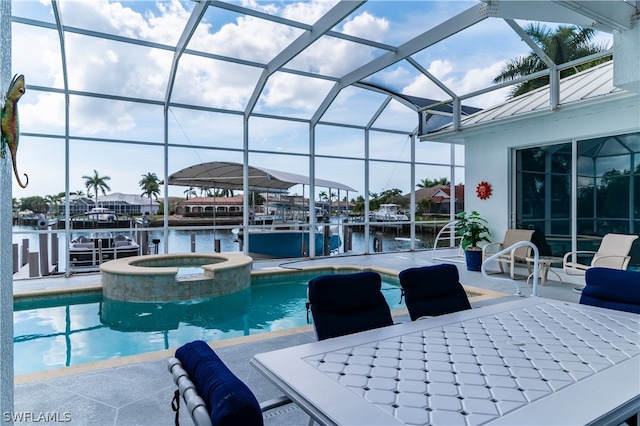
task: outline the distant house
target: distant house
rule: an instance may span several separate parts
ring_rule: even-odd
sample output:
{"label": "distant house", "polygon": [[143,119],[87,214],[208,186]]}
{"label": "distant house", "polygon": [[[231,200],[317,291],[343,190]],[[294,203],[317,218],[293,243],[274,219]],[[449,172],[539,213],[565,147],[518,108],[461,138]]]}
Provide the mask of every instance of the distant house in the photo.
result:
{"label": "distant house", "polygon": [[331,204],[331,208],[333,212],[343,212],[346,210],[347,212],[351,212],[355,208],[355,204],[351,202],[343,201],[333,201]]}
{"label": "distant house", "polygon": [[[76,195],[70,195],[69,200],[69,210],[71,216],[84,213],[89,210],[95,207],[95,202],[91,199]],[[66,206],[64,202],[59,205],[59,214],[62,216],[65,216]]]}
{"label": "distant house", "polygon": [[[419,207],[422,200],[429,200],[431,203],[421,203],[425,206],[421,209],[418,207],[419,211],[430,214],[447,215],[450,213],[451,189],[449,185],[437,185],[427,188],[422,188],[416,191],[416,203]],[[454,193],[455,207],[455,212],[456,214],[464,210],[464,185],[455,185]]]}
{"label": "distant house", "polygon": [[[215,207],[215,214],[221,216],[241,216],[243,212],[243,195],[228,197],[197,197],[180,200],[176,205],[176,214],[183,216],[207,216],[212,215]],[[269,195],[268,200],[262,204],[251,207],[250,215],[271,215],[276,214],[277,206],[283,204],[288,204],[302,206],[308,206],[310,202],[309,199],[298,195],[283,195],[277,196]],[[343,201],[339,206],[343,210],[347,207]],[[323,203],[318,203],[316,207],[322,207]],[[337,209],[337,204],[333,204]]]}
{"label": "distant house", "polygon": [[150,200],[147,196],[129,194],[115,193],[114,193],[98,197],[98,206],[108,208],[116,213],[139,214],[147,213],[153,215],[157,215],[160,204],[157,200],[153,199]]}
{"label": "distant house", "polygon": [[[148,213],[152,215],[157,215],[160,203],[153,199],[149,200],[149,198],[145,196],[129,194],[115,193],[104,195],[99,197],[97,206],[94,199],[84,197],[75,195],[70,195],[70,215],[81,214],[91,210],[96,207],[103,207],[120,214],[141,214]],[[60,214],[64,214],[65,208],[65,204],[60,204]]]}
{"label": "distant house", "polygon": [[242,215],[243,209],[243,195],[229,197],[196,197],[179,201],[176,205],[176,214],[186,216],[213,215],[215,205],[215,213],[222,216]]}

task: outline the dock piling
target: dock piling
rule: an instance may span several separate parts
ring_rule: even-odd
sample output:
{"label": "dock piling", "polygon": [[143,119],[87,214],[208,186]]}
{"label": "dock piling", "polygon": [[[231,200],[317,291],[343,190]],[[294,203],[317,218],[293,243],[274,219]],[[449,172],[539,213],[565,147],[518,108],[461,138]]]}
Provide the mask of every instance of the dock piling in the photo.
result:
{"label": "dock piling", "polygon": [[29,252],[28,255],[29,273],[29,277],[31,278],[40,276],[39,265],[39,253],[37,252]]}
{"label": "dock piling", "polygon": [[22,240],[22,249],[21,262],[21,266],[23,266],[27,264],[29,259],[29,240],[30,239],[26,238]]}
{"label": "dock piling", "polygon": [[[49,264],[48,241],[48,234],[39,234],[39,246],[40,254],[39,258],[40,266],[40,270],[43,276],[45,275],[49,275]],[[31,257],[30,262],[31,264]]]}
{"label": "dock piling", "polygon": [[19,262],[19,246],[17,243],[13,243],[13,272],[14,274],[18,272],[20,267]]}

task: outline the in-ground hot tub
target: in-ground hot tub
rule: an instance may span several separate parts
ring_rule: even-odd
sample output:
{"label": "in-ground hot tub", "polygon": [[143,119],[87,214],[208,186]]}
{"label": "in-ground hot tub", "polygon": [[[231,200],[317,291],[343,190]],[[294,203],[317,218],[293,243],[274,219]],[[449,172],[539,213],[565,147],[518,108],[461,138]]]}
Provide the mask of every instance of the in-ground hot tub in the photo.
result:
{"label": "in-ground hot tub", "polygon": [[[101,265],[103,296],[110,299],[126,301],[142,301],[155,302],[200,299],[224,295],[240,291],[250,286],[252,258],[238,253],[215,253],[211,254],[193,253],[177,254],[147,255],[129,257],[106,262]],[[183,275],[178,274],[180,268],[193,268],[198,267],[202,269],[202,273]]]}

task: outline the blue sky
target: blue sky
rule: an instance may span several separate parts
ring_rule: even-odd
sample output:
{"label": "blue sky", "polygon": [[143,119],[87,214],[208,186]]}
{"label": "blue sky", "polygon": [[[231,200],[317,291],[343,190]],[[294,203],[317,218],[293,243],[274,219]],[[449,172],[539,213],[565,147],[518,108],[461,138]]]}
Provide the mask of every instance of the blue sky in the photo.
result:
{"label": "blue sky", "polygon": [[[163,113],[161,105],[141,105],[115,100],[70,96],[70,134],[99,141],[73,139],[70,143],[69,190],[85,190],[83,176],[96,171],[109,177],[112,192],[138,193],[140,176],[151,171],[164,178]],[[70,89],[114,96],[135,97],[155,102],[164,100],[173,53],[166,50],[128,44],[74,33],[65,34]],[[417,62],[456,93],[467,93],[488,86],[507,60],[529,53],[529,49],[502,20],[489,19],[412,56]],[[171,46],[176,43],[195,3],[190,1],[124,1],[60,1],[64,25]],[[19,103],[21,132],[53,135],[47,138],[22,137],[18,157],[18,170],[30,176],[28,189],[13,188],[14,198],[64,192],[64,97],[60,94],[29,89]],[[213,55],[222,55],[262,63],[269,61],[300,34],[302,30],[210,7],[187,48]],[[221,160],[242,162],[242,116],[189,110],[173,106],[169,112],[169,142],[182,148],[169,148],[169,173],[199,162]],[[369,1],[337,26],[336,31],[397,46],[477,3],[465,1]],[[238,111],[244,110],[262,69],[186,54],[181,59],[172,96],[173,102]],[[309,153],[308,125],[300,122],[251,118],[248,145],[261,153],[251,154],[249,164],[309,175],[308,160],[300,155]],[[27,85],[63,88],[59,41],[55,30],[13,24],[13,72],[25,74]],[[270,78],[256,105],[254,112],[309,119],[334,83],[325,80],[278,72]],[[362,162],[364,147],[362,131],[320,125],[317,130],[316,154],[349,157],[341,160],[318,159],[317,177],[343,182],[364,193]],[[359,47],[348,41],[325,37],[287,64],[287,68],[339,77],[380,55],[381,49]],[[411,188],[406,164],[385,163],[390,160],[409,161],[410,143],[405,135],[372,132],[370,155],[376,162],[372,166],[370,192],[399,188],[407,193]],[[386,97],[377,93],[349,88],[340,93],[322,120],[365,125]],[[404,61],[373,75],[369,81],[406,94],[435,99],[447,98],[442,91]],[[335,2],[242,1],[238,5],[311,25]],[[419,144],[417,180],[446,176],[448,168],[431,164],[448,162],[450,150],[445,144]],[[375,124],[409,132],[416,124],[416,114],[393,101]],[[47,1],[13,1],[13,15],[53,23],[51,6]],[[507,94],[504,89],[469,101],[472,106],[486,107],[501,102]],[[168,195],[182,195],[184,188],[171,187]],[[140,141],[143,145],[125,145],[116,140]],[[460,172],[455,182],[464,181]],[[457,163],[462,164],[460,149]]]}

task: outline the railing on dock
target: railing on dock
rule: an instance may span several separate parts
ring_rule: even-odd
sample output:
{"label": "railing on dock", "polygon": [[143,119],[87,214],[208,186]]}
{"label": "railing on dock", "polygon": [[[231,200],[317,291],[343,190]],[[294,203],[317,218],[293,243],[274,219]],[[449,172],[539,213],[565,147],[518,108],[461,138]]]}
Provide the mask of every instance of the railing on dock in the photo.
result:
{"label": "railing on dock", "polygon": [[[456,235],[456,225],[459,221],[455,220],[448,223],[442,227],[436,236],[433,247],[433,259],[449,262],[465,263],[465,258],[464,251],[460,246],[461,237]],[[458,251],[456,255],[440,256],[436,256],[440,241],[448,241],[448,248],[454,247],[458,246]]]}

